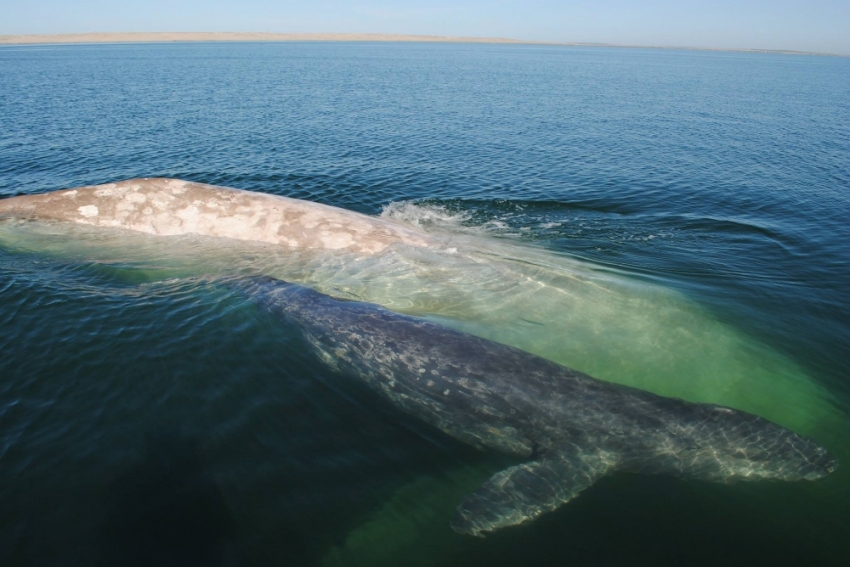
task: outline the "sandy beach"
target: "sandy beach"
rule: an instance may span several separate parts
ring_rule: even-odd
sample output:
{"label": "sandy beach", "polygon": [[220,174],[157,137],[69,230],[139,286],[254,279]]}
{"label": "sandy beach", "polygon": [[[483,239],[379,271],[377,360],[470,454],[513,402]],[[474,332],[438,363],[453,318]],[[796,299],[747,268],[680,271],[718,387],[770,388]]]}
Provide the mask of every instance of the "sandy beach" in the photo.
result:
{"label": "sandy beach", "polygon": [[90,44],[107,43],[221,42],[294,42],[321,41],[344,42],[406,42],[551,45],[570,46],[642,48],[647,49],[665,49],[759,53],[776,53],[796,55],[825,55],[847,57],[839,54],[752,48],[719,48],[687,46],[631,45],[588,42],[558,42],[536,41],[494,37],[477,37],[383,34],[325,33],[276,33],[242,32],[111,32],[105,33],[0,35],[0,45]]}
{"label": "sandy beach", "polygon": [[0,44],[12,45],[35,44],[109,43],[146,42],[218,42],[225,41],[248,42],[337,41],[380,42],[443,42],[466,43],[534,43],[505,38],[481,37],[423,36],[415,35],[377,34],[319,33],[254,33],[232,32],[139,32],[137,33],[92,33],[36,35],[0,35]]}

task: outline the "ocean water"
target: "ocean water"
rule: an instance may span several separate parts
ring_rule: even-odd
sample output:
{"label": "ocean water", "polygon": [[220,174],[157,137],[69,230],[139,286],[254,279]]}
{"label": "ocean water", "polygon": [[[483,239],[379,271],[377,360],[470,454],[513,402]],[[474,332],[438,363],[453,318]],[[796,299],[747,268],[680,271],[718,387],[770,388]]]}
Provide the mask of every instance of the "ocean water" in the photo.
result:
{"label": "ocean water", "polygon": [[[266,246],[185,236],[165,238],[16,219],[0,220],[0,565],[303,565],[307,566],[696,564],[707,565],[847,564],[850,517],[850,59],[766,54],[572,47],[439,44],[236,43],[0,47],[0,197],[141,177],[173,177],[301,198],[394,219],[426,230],[443,244],[436,249],[393,248],[373,258],[291,253]],[[262,313],[221,281],[245,273],[267,273],[336,295],[375,302],[528,350],[595,376],[669,395],[749,410],[821,441],[844,463],[836,473],[818,482],[723,485],[620,473],[604,479],[551,515],[480,539],[459,536],[448,527],[458,501],[510,461],[473,450],[415,421],[324,366],[309,354],[298,330]]]}

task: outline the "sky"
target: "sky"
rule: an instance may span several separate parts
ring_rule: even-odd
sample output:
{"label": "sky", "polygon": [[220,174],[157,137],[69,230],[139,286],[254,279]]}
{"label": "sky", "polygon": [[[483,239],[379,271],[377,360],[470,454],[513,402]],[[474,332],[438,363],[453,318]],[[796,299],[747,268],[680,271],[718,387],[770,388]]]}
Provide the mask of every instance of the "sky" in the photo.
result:
{"label": "sky", "polygon": [[850,0],[640,0],[416,0],[123,0],[0,0],[0,35],[62,33],[154,31],[224,31],[302,33],[376,33],[502,37],[535,41],[604,43],[634,45],[772,49],[823,52],[850,55]]}

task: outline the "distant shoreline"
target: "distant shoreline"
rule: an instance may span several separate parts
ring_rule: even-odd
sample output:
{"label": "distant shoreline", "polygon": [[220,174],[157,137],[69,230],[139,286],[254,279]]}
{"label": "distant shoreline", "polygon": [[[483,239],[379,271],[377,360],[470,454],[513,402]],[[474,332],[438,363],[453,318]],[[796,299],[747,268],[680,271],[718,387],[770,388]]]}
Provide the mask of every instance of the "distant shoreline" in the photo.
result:
{"label": "distant shoreline", "polygon": [[745,48],[719,48],[641,45],[626,45],[599,43],[528,41],[508,38],[490,37],[470,37],[382,34],[324,33],[280,33],[234,32],[122,32],[114,33],[0,35],[0,45],[44,45],[67,44],[132,43],[207,42],[298,42],[321,41],[346,42],[414,42],[437,43],[458,43],[548,45],[596,47],[607,47],[685,50],[827,56],[846,57],[850,55],[784,50]]}

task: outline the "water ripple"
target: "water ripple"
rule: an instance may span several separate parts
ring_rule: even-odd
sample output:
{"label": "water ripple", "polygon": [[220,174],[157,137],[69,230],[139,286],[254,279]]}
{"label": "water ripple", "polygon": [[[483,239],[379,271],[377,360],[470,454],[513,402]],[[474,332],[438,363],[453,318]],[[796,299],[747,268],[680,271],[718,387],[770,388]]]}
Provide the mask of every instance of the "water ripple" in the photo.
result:
{"label": "water ripple", "polygon": [[[850,342],[850,121],[850,76],[847,59],[657,50],[478,45],[244,43],[0,48],[0,197],[145,176],[168,176],[306,199],[391,218],[437,233],[526,247],[485,271],[483,252],[468,264],[410,252],[395,265],[339,262],[336,280],[309,263],[300,275],[307,283],[339,285],[342,296],[373,279],[399,276],[388,289],[397,308],[423,305],[448,318],[452,306],[427,295],[431,289],[451,289],[459,265],[478,288],[453,290],[464,299],[487,294],[496,302],[540,306],[542,294],[506,284],[505,275],[549,273],[551,281],[578,277],[562,267],[570,257],[586,258],[597,272],[673,288],[726,322],[796,360],[846,408],[850,394],[847,346]],[[480,545],[454,541],[442,532],[458,495],[491,474],[491,464],[438,436],[419,430],[361,390],[350,391],[305,354],[296,330],[265,318],[213,280],[183,275],[216,271],[191,240],[179,240],[189,271],[166,264],[157,246],[138,242],[140,261],[89,234],[87,251],[58,230],[17,242],[14,227],[0,225],[6,238],[0,252],[0,498],[6,521],[0,531],[0,564],[103,564],[98,550],[116,548],[95,529],[109,518],[131,522],[107,502],[126,502],[127,480],[179,459],[168,451],[198,456],[190,477],[206,488],[217,481],[229,506],[240,531],[228,551],[231,564],[315,564],[339,556],[353,564],[398,564],[419,558],[422,564],[561,564],[581,539],[587,562],[727,561],[733,554],[741,564],[800,560],[844,564],[847,500],[844,487],[822,493],[776,487],[767,505],[754,493],[614,479],[555,518]],[[723,557],[704,537],[731,542],[748,532],[754,542]],[[616,534],[643,534],[646,528],[670,534],[659,557],[648,533],[638,545]],[[533,349],[531,313],[505,334]],[[752,516],[730,524],[721,499]],[[429,266],[433,281],[410,276],[410,266]],[[566,334],[546,340],[585,344],[588,338]],[[588,322],[588,335],[617,334],[614,323],[603,332]],[[632,517],[619,504],[640,494]],[[615,361],[622,353],[610,348],[594,358]],[[282,270],[295,260],[269,256]]]}

